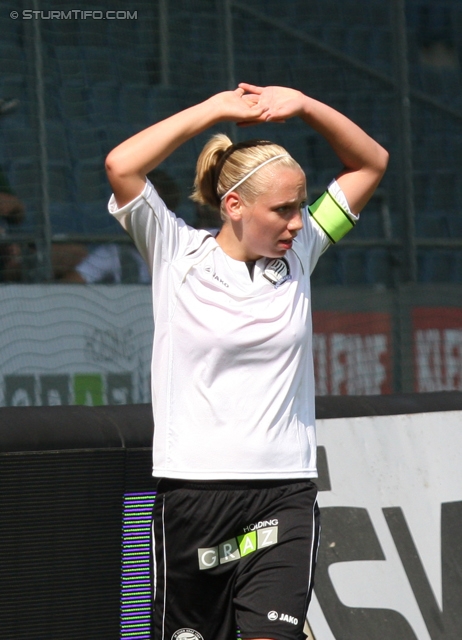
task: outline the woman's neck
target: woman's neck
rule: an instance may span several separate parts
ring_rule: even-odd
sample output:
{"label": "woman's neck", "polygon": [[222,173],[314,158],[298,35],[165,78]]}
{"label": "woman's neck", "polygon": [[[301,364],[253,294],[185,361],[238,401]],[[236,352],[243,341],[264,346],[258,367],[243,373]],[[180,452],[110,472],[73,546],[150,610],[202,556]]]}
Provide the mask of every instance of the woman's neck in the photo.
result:
{"label": "woman's neck", "polygon": [[217,242],[225,253],[230,257],[236,260],[244,262],[253,262],[257,260],[262,256],[251,254],[242,242],[242,234],[239,227],[229,222],[225,222],[216,238]]}

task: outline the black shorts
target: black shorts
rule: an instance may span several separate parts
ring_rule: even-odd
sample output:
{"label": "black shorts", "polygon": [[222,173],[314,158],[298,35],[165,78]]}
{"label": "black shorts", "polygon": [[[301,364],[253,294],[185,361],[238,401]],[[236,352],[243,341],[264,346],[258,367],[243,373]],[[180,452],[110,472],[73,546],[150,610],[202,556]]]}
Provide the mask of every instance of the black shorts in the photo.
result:
{"label": "black shorts", "polygon": [[273,638],[277,640],[299,640],[304,638],[303,629],[312,589],[314,568],[319,536],[319,512],[316,501],[317,487],[308,479],[274,481],[198,482],[163,479],[159,482],[154,511],[154,608],[152,626],[154,640],[236,640],[236,638]]}

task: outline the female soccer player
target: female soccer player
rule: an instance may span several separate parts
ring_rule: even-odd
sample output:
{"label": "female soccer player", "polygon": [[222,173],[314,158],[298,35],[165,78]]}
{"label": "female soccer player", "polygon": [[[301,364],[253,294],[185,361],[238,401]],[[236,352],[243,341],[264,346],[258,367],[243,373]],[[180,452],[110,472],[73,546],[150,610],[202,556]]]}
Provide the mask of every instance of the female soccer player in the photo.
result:
{"label": "female soccer player", "polygon": [[[312,588],[319,524],[316,496],[316,449],[311,314],[310,274],[322,252],[349,230],[380,181],[387,165],[388,153],[344,115],[294,89],[240,84],[235,91],[226,91],[154,125],[127,140],[110,153],[105,164],[114,194],[108,207],[133,239],[152,269],[155,328],[152,363],[152,394],[155,429],[153,447],[153,474],[159,481],[153,520],[154,549],[154,638],[173,640],[235,640],[237,632],[244,639],[300,640]],[[284,148],[263,140],[234,144],[224,135],[216,135],[206,144],[198,160],[193,199],[219,209],[224,223],[217,236],[190,228],[167,208],[145,176],[184,142],[215,124],[228,121],[243,125],[284,121],[295,116],[325,137],[345,167],[320,198],[308,209],[305,173]]]}

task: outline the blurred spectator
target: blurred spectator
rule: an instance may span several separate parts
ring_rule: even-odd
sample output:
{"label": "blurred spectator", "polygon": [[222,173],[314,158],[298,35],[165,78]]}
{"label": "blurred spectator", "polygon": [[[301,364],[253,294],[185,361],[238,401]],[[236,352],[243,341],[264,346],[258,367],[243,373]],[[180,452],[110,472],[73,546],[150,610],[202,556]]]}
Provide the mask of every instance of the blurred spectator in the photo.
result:
{"label": "blurred spectator", "polygon": [[80,243],[68,243],[70,242],[61,243],[53,242],[51,248],[51,260],[53,275],[55,281],[66,281],[66,277],[75,270],[76,267],[87,257],[89,252],[86,244]]}
{"label": "blurred spectator", "polygon": [[[37,248],[33,244],[10,242],[1,242],[1,239],[7,240],[9,235],[23,222],[25,215],[25,208],[22,202],[13,192],[4,172],[0,166],[0,282],[18,282],[29,280],[30,276],[25,265],[33,270],[36,265],[36,259]],[[80,263],[89,252],[84,244],[61,244],[53,243],[51,249],[51,258],[53,277],[58,280],[71,271]],[[21,102],[15,98],[0,98],[0,118],[9,115],[15,111]]]}
{"label": "blurred spectator", "polygon": [[60,281],[65,282],[84,283],[91,284],[95,283],[116,284],[131,284],[135,283],[148,284],[152,281],[148,267],[134,246],[110,243],[106,245],[100,245],[90,252],[87,257],[78,264],[74,271],[64,276]]}
{"label": "blurred spectator", "polygon": [[438,68],[454,68],[458,66],[458,58],[454,42],[450,8],[441,4],[425,2],[420,5],[418,15],[418,26],[417,36],[420,47],[421,57],[422,62],[427,65]]}
{"label": "blurred spectator", "polygon": [[[19,198],[14,194],[2,169],[0,167],[0,240],[7,239],[12,230],[23,221],[25,213],[25,209],[23,204]],[[14,282],[21,281],[23,277],[22,262],[22,253],[20,245],[16,243],[2,242],[0,244],[0,282]],[[1,108],[1,103],[5,101],[0,101],[0,110]]]}
{"label": "blurred spectator", "polygon": [[12,99],[0,99],[0,116],[2,116],[7,115],[15,110],[19,105],[19,100],[14,98],[10,98]]}

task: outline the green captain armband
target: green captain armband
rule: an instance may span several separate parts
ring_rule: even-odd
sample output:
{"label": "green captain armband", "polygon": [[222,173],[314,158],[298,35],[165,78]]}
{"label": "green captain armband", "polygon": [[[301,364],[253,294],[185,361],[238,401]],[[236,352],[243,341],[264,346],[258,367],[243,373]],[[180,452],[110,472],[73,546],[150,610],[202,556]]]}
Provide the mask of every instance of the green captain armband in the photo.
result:
{"label": "green captain armband", "polygon": [[335,244],[349,232],[355,225],[355,223],[330,194],[327,190],[323,195],[318,198],[313,204],[308,207],[310,214],[327,235],[331,242]]}

